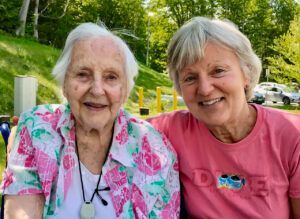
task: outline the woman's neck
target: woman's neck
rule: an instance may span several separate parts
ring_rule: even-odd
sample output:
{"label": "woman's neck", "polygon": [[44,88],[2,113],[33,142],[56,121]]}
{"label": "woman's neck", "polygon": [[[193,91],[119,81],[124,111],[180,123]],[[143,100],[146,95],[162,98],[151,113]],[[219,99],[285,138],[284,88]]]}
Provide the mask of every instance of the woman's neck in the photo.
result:
{"label": "woman's neck", "polygon": [[105,161],[111,144],[111,140],[113,135],[113,126],[105,129],[101,131],[93,130],[86,132],[80,125],[76,125],[76,136],[78,149],[80,160],[86,167],[88,170],[94,174],[100,174],[103,165]]}
{"label": "woman's neck", "polygon": [[247,106],[241,110],[240,116],[236,117],[236,120],[218,127],[209,127],[210,130],[215,137],[219,140],[225,143],[235,143],[243,139],[244,138],[251,132],[255,125],[256,121],[257,114],[256,109],[252,106],[248,104],[247,105]]}

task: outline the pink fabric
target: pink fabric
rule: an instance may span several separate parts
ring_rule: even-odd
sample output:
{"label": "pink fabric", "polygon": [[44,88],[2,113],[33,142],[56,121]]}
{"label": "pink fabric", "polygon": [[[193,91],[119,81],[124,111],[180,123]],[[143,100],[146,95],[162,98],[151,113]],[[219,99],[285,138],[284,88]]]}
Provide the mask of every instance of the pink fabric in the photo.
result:
{"label": "pink fabric", "polygon": [[300,116],[255,105],[257,112],[257,120],[254,128],[248,136],[236,144],[225,144],[217,140],[209,131],[204,124],[198,121],[187,111],[178,111],[149,120],[153,125],[167,135],[178,154],[180,174],[187,211],[192,218],[289,218],[289,197],[300,198]]}

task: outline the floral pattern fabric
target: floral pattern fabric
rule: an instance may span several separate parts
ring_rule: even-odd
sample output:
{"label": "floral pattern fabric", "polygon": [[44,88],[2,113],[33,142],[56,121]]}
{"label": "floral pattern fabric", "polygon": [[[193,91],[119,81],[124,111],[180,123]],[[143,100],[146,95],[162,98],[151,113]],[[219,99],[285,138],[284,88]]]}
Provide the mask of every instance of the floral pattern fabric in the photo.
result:
{"label": "floral pattern fabric", "polygon": [[[133,117],[121,108],[115,122],[113,139],[107,160],[102,169],[105,182],[111,188],[110,193],[117,218],[178,218],[180,201],[178,167],[176,155],[168,140],[148,123]],[[4,194],[45,194],[45,203],[43,217],[46,218],[50,215],[55,215],[57,211],[63,204],[71,184],[76,160],[75,145],[75,131],[74,120],[69,105],[44,105],[35,107],[29,111],[22,114],[18,125],[16,137],[7,168],[4,172],[1,189]]]}

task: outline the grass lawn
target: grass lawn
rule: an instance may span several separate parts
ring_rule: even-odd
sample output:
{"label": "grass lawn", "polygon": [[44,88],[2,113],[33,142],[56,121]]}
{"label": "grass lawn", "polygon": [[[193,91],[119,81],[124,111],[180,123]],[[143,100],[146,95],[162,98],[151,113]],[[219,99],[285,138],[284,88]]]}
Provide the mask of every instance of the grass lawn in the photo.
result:
{"label": "grass lawn", "polygon": [[292,113],[299,114],[300,114],[300,106],[298,105],[299,106],[295,105],[274,105],[270,106],[267,107],[270,107],[278,109],[287,111]]}

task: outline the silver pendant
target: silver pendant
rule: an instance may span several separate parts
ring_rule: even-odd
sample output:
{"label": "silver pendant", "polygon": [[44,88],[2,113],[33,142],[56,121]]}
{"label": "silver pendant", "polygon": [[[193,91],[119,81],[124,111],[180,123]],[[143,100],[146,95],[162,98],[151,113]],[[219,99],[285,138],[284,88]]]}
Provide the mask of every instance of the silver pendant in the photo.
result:
{"label": "silver pendant", "polygon": [[88,203],[85,203],[82,205],[80,213],[81,213],[81,219],[94,219],[95,212],[94,205],[90,202],[86,202]]}

